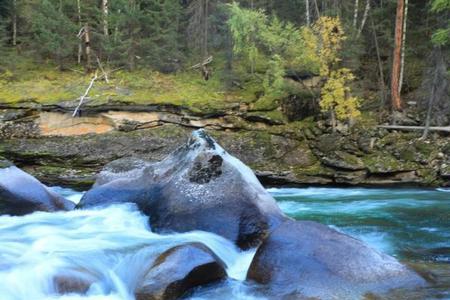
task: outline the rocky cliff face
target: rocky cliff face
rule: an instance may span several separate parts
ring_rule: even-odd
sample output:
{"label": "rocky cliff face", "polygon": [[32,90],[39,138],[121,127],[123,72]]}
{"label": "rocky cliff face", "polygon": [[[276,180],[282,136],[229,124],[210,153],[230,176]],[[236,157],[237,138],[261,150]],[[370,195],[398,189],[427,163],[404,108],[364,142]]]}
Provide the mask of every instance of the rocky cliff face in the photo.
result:
{"label": "rocky cliff face", "polygon": [[412,185],[443,186],[450,185],[450,137],[436,136],[428,141],[421,141],[418,134],[394,132],[369,126],[358,125],[350,130],[343,129],[334,134],[326,124],[303,121],[290,122],[263,111],[247,111],[244,106],[232,110],[205,115],[194,113],[183,107],[159,106],[116,106],[86,107],[81,118],[72,118],[66,108],[56,106],[46,107],[4,106],[0,113],[0,155],[12,161],[41,180],[48,183],[87,186],[95,181],[94,175],[106,164],[119,158],[132,157],[153,161],[160,160],[186,140],[193,129],[204,128],[232,154],[254,169],[262,182],[267,185],[332,184],[359,185]]}

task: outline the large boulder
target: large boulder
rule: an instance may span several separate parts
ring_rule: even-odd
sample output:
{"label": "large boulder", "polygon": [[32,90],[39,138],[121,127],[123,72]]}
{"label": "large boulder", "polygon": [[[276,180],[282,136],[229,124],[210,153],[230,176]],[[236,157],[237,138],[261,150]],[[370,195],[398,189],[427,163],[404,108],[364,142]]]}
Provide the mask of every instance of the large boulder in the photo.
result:
{"label": "large boulder", "polygon": [[231,156],[202,130],[193,133],[187,144],[178,149],[161,162],[150,164],[137,172],[125,171],[129,176],[101,176],[101,183],[85,194],[79,204],[80,208],[126,202],[136,203],[141,210],[150,217],[150,225],[155,232],[186,232],[194,230],[201,230],[216,233],[235,242],[241,248],[246,249],[259,244],[272,228],[282,222],[285,218],[275,201],[265,190],[250,169],[237,159]]}
{"label": "large boulder", "polygon": [[400,263],[393,257],[378,252],[358,240],[316,222],[288,220],[276,228],[257,250],[247,275],[248,279],[264,285],[267,289],[268,293],[278,299],[360,299],[364,293],[383,293],[395,288],[410,288],[425,285],[425,281],[415,273]]}
{"label": "large boulder", "polygon": [[210,249],[200,243],[191,243],[172,248],[161,254],[152,265],[136,292],[136,296],[137,300],[166,300],[177,299],[191,289],[195,287],[219,281],[226,277],[225,265],[220,259],[216,257]]}
{"label": "large boulder", "polygon": [[72,202],[63,198],[38,181],[37,179],[21,170],[5,160],[0,160],[0,214],[17,215],[23,215],[38,211],[47,211],[49,212],[61,210],[71,210],[76,205]]}

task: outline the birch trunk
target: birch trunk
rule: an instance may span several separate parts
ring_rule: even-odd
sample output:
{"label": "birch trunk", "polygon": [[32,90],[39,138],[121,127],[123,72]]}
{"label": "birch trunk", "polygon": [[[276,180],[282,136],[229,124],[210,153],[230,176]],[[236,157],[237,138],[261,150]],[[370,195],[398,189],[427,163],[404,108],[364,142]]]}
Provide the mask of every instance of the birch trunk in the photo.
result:
{"label": "birch trunk", "polygon": [[370,10],[370,0],[366,0],[366,4],[363,17],[361,23],[360,27],[357,34],[357,38],[359,38],[362,32],[364,27],[367,20],[368,15]]}
{"label": "birch trunk", "polygon": [[306,8],[305,6],[306,14],[306,19],[307,25],[309,28],[311,23],[310,16],[310,7],[309,7],[310,5],[309,0],[306,0],[305,2]]}
{"label": "birch trunk", "polygon": [[357,25],[358,14],[359,10],[359,0],[355,0],[354,9],[353,26],[355,29]]}
{"label": "birch trunk", "polygon": [[[80,0],[77,0],[77,16],[79,28],[83,27],[82,26],[81,17],[81,5]],[[81,64],[82,50],[82,44],[81,37],[78,45],[78,49],[77,60],[78,64]]]}
{"label": "birch trunk", "polygon": [[403,24],[402,46],[401,55],[401,66],[399,84],[399,94],[401,94],[403,82],[404,75],[405,59],[405,55],[406,35],[407,20],[408,6],[408,0],[405,0],[405,8]]}

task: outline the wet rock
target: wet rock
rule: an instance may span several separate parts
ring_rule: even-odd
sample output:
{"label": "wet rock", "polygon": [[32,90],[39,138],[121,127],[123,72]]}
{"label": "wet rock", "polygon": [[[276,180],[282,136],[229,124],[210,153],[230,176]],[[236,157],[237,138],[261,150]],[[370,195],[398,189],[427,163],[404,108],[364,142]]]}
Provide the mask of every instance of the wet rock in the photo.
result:
{"label": "wet rock", "polygon": [[72,274],[58,275],[53,278],[53,282],[56,292],[60,294],[70,294],[68,293],[84,294],[88,291],[91,285],[95,280],[93,277],[87,274],[83,274],[78,272],[76,275]]}
{"label": "wet rock", "polygon": [[427,284],[422,278],[390,256],[377,252],[358,240],[316,222],[288,220],[271,233],[258,250],[250,267],[247,278],[264,285],[270,295],[276,295],[277,299],[302,299],[306,298],[323,299],[360,299],[362,295],[368,292],[382,293],[394,288],[412,288]]}
{"label": "wet rock", "polygon": [[105,166],[100,173],[96,176],[95,187],[105,184],[120,178],[137,178],[142,176],[144,170],[149,164],[149,162],[136,158],[127,157],[113,161]]}
{"label": "wet rock", "polygon": [[226,277],[225,267],[222,261],[214,255],[212,251],[202,244],[198,243],[192,243],[169,249],[158,257],[146,275],[141,285],[136,292],[137,300],[166,300],[177,299],[191,289],[195,287],[219,281]]}
{"label": "wet rock", "polygon": [[161,162],[148,165],[137,178],[120,176],[116,179],[102,185],[98,185],[86,193],[79,204],[80,208],[117,203],[129,202],[136,203],[143,212],[150,216],[150,226],[157,232],[185,232],[195,230],[201,230],[216,233],[234,242],[240,247],[245,249],[259,244],[271,228],[277,225],[285,218],[272,197],[267,193],[253,173],[251,169],[225,151],[209,136],[202,130],[193,133],[187,144],[174,152]]}
{"label": "wet rock", "polygon": [[6,161],[0,161],[0,214],[19,215],[23,215],[38,211],[48,211],[69,210],[73,209],[75,205],[72,202],[65,199],[53,192],[35,178]]}

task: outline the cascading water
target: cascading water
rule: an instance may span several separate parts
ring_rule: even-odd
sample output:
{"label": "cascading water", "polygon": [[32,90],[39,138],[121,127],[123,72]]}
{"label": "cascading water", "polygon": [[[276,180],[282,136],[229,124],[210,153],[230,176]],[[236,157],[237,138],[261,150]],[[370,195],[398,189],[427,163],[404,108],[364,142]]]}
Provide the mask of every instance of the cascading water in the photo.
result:
{"label": "cascading water", "polygon": [[[152,233],[148,225],[148,218],[140,213],[134,205],[124,204],[95,210],[81,210],[68,212],[48,213],[39,212],[22,217],[0,216],[0,300],[79,299],[134,299],[134,291],[139,281],[157,256],[171,247],[191,242],[201,242],[211,249],[227,265],[227,273],[231,280],[241,281],[245,279],[246,273],[255,251],[240,252],[236,246],[226,239],[211,233],[196,231],[181,234],[163,235]],[[58,295],[56,283],[57,279],[68,277],[94,282],[85,295]],[[78,198],[77,194],[72,200]]]}
{"label": "cascading water", "polygon": [[[150,232],[147,217],[143,215],[132,205],[114,205],[104,209],[51,213],[36,213],[21,217],[0,216],[0,300],[65,300],[69,299],[122,300],[134,299],[133,293],[139,280],[156,257],[169,248],[191,242],[202,242],[226,263],[229,279],[218,284],[197,289],[187,298],[191,300],[229,299],[244,300],[266,299],[252,284],[243,281],[255,251],[241,252],[231,242],[217,235],[200,231],[181,234],[161,235]],[[365,241],[373,247],[395,256],[404,261],[420,265],[435,272],[437,283],[431,288],[427,288],[427,299],[450,299],[450,251],[450,205],[449,190],[403,189],[366,189],[360,188],[346,189],[311,188],[307,189],[273,189],[269,190],[277,199],[284,212],[294,218],[315,220],[329,225]],[[93,283],[85,295],[68,294],[59,296],[56,292],[55,278],[64,277],[84,279]],[[68,189],[56,188],[57,192],[77,203],[82,194]]]}

